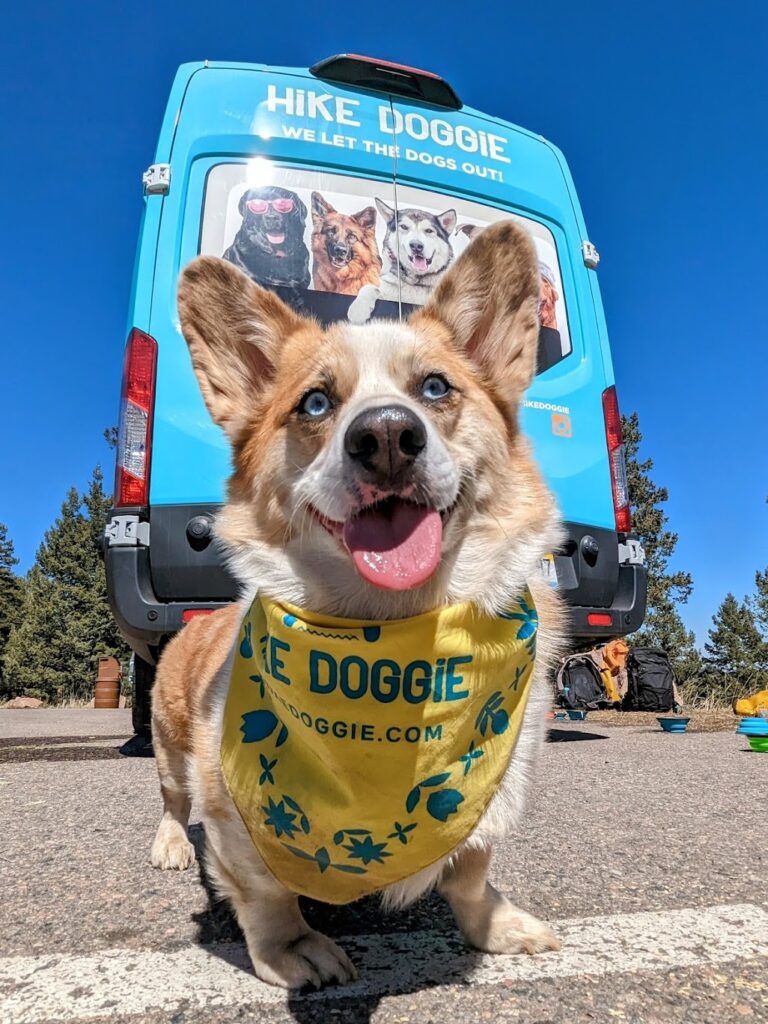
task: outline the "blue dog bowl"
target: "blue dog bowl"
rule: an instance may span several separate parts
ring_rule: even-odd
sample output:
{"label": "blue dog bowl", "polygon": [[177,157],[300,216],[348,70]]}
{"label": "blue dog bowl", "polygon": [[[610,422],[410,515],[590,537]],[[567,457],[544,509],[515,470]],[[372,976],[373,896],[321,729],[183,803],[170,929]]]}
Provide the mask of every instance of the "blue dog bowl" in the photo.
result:
{"label": "blue dog bowl", "polygon": [[587,711],[578,709],[568,709],[568,715],[569,719],[576,721],[584,721],[587,716]]}
{"label": "blue dog bowl", "polygon": [[567,716],[565,711],[554,711],[554,719],[558,721],[562,721],[566,719]]}
{"label": "blue dog bowl", "polygon": [[670,733],[685,733],[691,718],[659,717],[657,719],[663,731]]}
{"label": "blue dog bowl", "polygon": [[750,736],[768,736],[768,720],[758,717],[745,717],[742,718],[736,731],[739,734]]}

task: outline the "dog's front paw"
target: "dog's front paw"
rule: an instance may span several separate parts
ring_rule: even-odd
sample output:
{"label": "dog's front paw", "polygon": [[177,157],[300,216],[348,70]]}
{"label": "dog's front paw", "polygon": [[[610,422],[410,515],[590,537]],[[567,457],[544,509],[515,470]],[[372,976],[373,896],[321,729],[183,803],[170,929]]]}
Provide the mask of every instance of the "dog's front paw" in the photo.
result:
{"label": "dog's front paw", "polygon": [[152,866],[161,870],[175,870],[184,871],[195,863],[195,851],[184,830],[175,822],[162,822],[159,828],[152,846],[150,857]]}
{"label": "dog's front paw", "polygon": [[256,957],[251,951],[251,958],[256,975],[265,982],[289,989],[299,989],[309,987],[317,989],[326,984],[332,983],[345,984],[357,978],[357,971],[348,957],[336,943],[317,931],[311,931],[282,949]]}
{"label": "dog's front paw", "polygon": [[500,954],[516,954],[521,953],[534,954],[561,949],[560,941],[550,927],[529,914],[517,908],[505,898],[504,902],[496,906],[484,928],[478,928],[475,934],[467,936],[471,943],[485,952]]}
{"label": "dog's front paw", "polygon": [[361,290],[351,304],[348,310],[348,321],[355,324],[362,324],[367,323],[373,312],[376,302],[379,297],[379,289],[373,285],[366,285]]}

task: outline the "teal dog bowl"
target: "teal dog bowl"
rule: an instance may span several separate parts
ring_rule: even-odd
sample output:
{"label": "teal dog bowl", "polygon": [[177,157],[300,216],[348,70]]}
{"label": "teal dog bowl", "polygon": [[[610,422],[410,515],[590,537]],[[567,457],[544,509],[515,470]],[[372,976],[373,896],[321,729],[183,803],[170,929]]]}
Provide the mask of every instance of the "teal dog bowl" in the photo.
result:
{"label": "teal dog bowl", "polygon": [[568,715],[569,719],[576,721],[584,721],[587,716],[587,711],[578,709],[568,709]]}
{"label": "teal dog bowl", "polygon": [[746,717],[742,718],[736,731],[739,734],[750,736],[764,737],[768,737],[768,720],[758,717]]}
{"label": "teal dog bowl", "polygon": [[554,711],[554,720],[561,721],[566,720],[567,716],[566,711]]}
{"label": "teal dog bowl", "polygon": [[691,718],[661,717],[656,718],[663,731],[670,733],[685,733]]}

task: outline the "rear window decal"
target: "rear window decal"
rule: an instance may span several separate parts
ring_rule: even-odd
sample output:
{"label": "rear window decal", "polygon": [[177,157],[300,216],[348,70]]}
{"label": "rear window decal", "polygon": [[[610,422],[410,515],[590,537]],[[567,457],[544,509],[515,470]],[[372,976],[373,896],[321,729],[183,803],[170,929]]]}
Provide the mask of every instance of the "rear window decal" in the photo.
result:
{"label": "rear window decal", "polygon": [[246,163],[222,163],[211,168],[205,186],[199,252],[223,256],[263,286],[273,289],[296,310],[314,315],[324,324],[344,320],[362,324],[371,319],[393,319],[424,304],[443,274],[469,243],[490,223],[512,217],[530,232],[538,253],[541,283],[538,373],[564,359],[572,349],[557,250],[552,232],[536,221],[473,202],[399,184],[397,212],[392,184],[325,172],[285,168],[259,157]]}

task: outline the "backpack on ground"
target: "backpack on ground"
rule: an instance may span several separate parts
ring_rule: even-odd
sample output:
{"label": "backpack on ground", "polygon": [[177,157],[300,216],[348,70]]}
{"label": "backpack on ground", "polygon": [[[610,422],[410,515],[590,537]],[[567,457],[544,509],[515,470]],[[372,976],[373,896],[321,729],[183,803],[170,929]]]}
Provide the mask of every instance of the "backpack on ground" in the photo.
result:
{"label": "backpack on ground", "polygon": [[589,653],[573,655],[563,660],[556,676],[556,698],[559,705],[569,709],[593,710],[608,707],[611,703],[606,692],[600,671]]}
{"label": "backpack on ground", "polygon": [[661,649],[650,647],[636,647],[631,650],[627,659],[628,688],[623,703],[623,710],[632,711],[671,711],[678,703],[674,673],[667,654]]}

